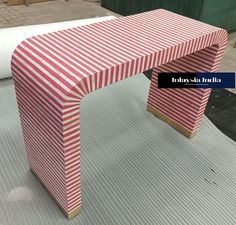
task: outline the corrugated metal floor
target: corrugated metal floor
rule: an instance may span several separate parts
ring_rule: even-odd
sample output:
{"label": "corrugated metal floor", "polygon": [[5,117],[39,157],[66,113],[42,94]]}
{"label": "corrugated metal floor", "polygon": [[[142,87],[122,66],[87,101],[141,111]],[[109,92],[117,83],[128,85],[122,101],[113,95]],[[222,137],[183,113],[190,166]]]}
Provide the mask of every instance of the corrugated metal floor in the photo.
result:
{"label": "corrugated metal floor", "polygon": [[146,111],[146,103],[149,85],[149,80],[142,75],[129,79],[86,96],[81,106],[82,172],[82,184],[83,206],[79,215],[70,221],[66,219],[54,202],[33,175],[28,170],[17,110],[14,88],[11,80],[0,81],[0,225],[49,225],[56,224],[103,225],[124,224],[197,225],[236,224],[236,143],[223,134],[204,116],[201,129],[193,139],[188,139]]}

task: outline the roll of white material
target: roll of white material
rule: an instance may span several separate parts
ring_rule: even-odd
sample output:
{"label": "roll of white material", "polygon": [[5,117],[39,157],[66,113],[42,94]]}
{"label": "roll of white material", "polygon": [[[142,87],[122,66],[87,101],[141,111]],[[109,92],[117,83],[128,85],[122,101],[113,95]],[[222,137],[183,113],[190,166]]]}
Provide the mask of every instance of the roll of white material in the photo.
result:
{"label": "roll of white material", "polygon": [[45,24],[25,26],[16,27],[0,29],[0,79],[13,76],[12,75],[11,70],[11,57],[13,52],[17,46],[19,44],[24,40],[29,37],[36,35],[38,35],[61,30],[69,28],[77,27],[107,20],[116,18],[113,16],[106,16],[104,17],[92,18],[90,19],[76,20],[61,22]]}

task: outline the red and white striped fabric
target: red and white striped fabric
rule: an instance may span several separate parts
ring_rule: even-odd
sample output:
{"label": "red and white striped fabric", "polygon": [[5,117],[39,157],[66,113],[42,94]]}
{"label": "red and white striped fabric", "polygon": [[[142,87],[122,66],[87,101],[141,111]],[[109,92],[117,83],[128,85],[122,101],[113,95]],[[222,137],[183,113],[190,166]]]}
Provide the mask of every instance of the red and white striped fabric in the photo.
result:
{"label": "red and white striped fabric", "polygon": [[114,83],[149,69],[154,68],[148,101],[148,105],[154,109],[159,111],[188,131],[193,132],[197,130],[210,93],[210,89],[157,89],[157,75],[159,71],[185,72],[208,71],[217,71],[220,62],[227,42],[227,32],[223,30],[161,9],[108,21],[33,37],[22,42],[15,51],[12,58],[12,69],[27,155],[30,166],[66,213],[71,216],[81,205],[80,150],[80,102],[85,95],[95,90]]}

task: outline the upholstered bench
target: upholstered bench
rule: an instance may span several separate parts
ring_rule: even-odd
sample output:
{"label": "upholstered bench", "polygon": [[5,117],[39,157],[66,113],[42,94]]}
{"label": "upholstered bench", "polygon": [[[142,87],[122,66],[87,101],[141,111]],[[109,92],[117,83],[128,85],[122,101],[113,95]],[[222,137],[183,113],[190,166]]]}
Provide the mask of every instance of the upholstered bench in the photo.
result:
{"label": "upholstered bench", "polygon": [[80,118],[80,103],[84,96],[96,90],[120,81],[149,69],[154,68],[147,105],[147,109],[158,117],[165,121],[188,137],[192,137],[198,129],[211,89],[159,89],[157,85],[158,72],[185,72],[216,71],[222,58],[227,39],[227,32],[222,29],[212,26],[163,10],[156,10],[149,12],[111,20],[90,25],[32,37],[22,42],[15,50],[12,59],[12,69],[23,132],[27,155],[31,170],[35,173],[69,218],[73,217],[78,213],[81,206],[80,141]]}

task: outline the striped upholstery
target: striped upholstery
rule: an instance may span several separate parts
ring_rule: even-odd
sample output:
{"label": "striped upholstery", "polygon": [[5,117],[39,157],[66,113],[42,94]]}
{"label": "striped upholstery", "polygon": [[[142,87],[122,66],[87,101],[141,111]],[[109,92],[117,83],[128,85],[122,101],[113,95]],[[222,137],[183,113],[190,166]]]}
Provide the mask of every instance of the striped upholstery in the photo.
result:
{"label": "striped upholstery", "polygon": [[93,91],[114,83],[154,67],[148,103],[150,107],[164,114],[188,131],[193,132],[197,130],[210,92],[210,89],[187,89],[177,90],[167,89],[163,90],[156,87],[157,75],[159,71],[217,71],[227,40],[227,34],[224,30],[171,13],[165,10],[157,10],[149,12],[98,23],[81,27],[28,38],[19,45],[12,56],[12,69],[27,155],[30,167],[39,178],[69,217],[76,213],[81,204],[80,151],[80,103],[84,96]]}

